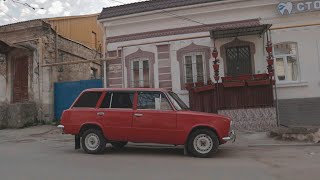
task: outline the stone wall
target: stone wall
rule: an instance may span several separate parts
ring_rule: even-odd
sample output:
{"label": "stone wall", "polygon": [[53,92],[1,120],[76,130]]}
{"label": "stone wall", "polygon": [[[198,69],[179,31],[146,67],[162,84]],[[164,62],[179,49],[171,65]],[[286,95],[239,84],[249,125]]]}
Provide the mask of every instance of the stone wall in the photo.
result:
{"label": "stone wall", "polygon": [[36,105],[37,104],[29,102],[31,103],[23,103],[9,104],[7,113],[8,111],[7,118],[8,116],[7,127],[10,128],[21,128],[26,126],[33,125],[37,120],[37,112]]}
{"label": "stone wall", "polygon": [[46,23],[41,20],[31,20],[33,21],[18,22],[20,23],[11,24],[3,26],[0,26],[0,39],[6,42],[10,42],[12,44],[19,42],[28,41],[32,39],[36,39],[43,36],[45,34],[52,32],[50,25]]}
{"label": "stone wall", "polygon": [[[58,40],[58,44],[59,52],[58,62],[67,62],[83,60],[88,59],[92,59],[101,58],[101,54],[100,54],[94,50],[77,42],[59,36]],[[68,65],[58,66],[55,68],[58,73],[58,81],[70,81],[87,80],[92,78],[91,75],[91,68],[95,69],[97,78],[101,78],[101,64],[100,62],[96,62],[94,63],[84,63]]]}
{"label": "stone wall", "polygon": [[233,125],[236,130],[255,131],[269,131],[277,127],[276,108],[253,108],[251,109],[247,109],[225,110],[221,110],[217,113],[220,114],[225,115],[229,117],[233,120]]}
{"label": "stone wall", "polygon": [[[0,102],[4,102],[6,99],[6,77],[7,77],[6,73],[7,67],[6,69],[7,65],[6,60],[4,62],[0,61],[0,90],[1,88],[0,93]],[[1,53],[0,55],[1,57]]]}
{"label": "stone wall", "polygon": [[1,103],[0,106],[0,129],[9,128],[21,128],[26,126],[33,125],[37,120],[37,111],[36,104],[34,103],[28,102],[30,103],[23,103],[11,104]]}
{"label": "stone wall", "polygon": [[[0,98],[0,102],[2,101],[11,102],[12,92],[10,91],[5,94],[5,91],[12,89],[12,83],[13,73],[10,71],[12,62],[15,57],[27,52],[30,59],[28,68],[29,78],[28,96],[30,102],[34,102],[32,106],[25,106],[22,104],[14,106],[9,105],[9,106],[6,110],[8,115],[6,123],[0,123],[10,127],[20,127],[25,123],[30,123],[32,120],[24,117],[31,117],[34,112],[39,115],[33,118],[33,120],[46,121],[51,121],[54,117],[54,83],[64,81],[74,81],[91,79],[91,68],[95,69],[97,78],[101,78],[101,68],[100,63],[86,63],[70,65],[47,67],[39,67],[38,64],[49,64],[54,63],[75,61],[98,58],[102,57],[96,51],[85,46],[79,43],[62,37],[56,34],[50,25],[40,20],[33,20],[4,26],[0,26],[0,40],[12,45],[16,47],[9,53],[7,58],[9,71],[6,72],[5,67],[8,65],[0,64],[0,72],[4,72],[9,81],[5,81],[0,74],[0,96],[3,91],[5,98]],[[16,109],[18,114],[13,113]],[[21,119],[19,120],[11,120],[14,119]]]}
{"label": "stone wall", "polygon": [[8,105],[4,103],[0,103],[0,129],[6,128],[7,126],[8,119],[7,116]]}

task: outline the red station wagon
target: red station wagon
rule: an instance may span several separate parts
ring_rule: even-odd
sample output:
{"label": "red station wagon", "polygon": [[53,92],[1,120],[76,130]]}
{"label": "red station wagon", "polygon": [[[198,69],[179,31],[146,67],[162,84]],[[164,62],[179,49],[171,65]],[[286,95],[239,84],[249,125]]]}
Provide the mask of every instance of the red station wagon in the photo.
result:
{"label": "red station wagon", "polygon": [[63,133],[75,135],[75,148],[79,149],[81,145],[85,152],[92,154],[103,153],[107,143],[111,143],[114,148],[118,149],[124,147],[128,142],[139,143],[153,143],[177,145],[184,145],[185,152],[197,157],[208,157],[217,152],[219,145],[235,140],[235,133],[230,128],[232,121],[228,117],[215,114],[196,112],[190,111],[185,103],[173,92],[162,89],[90,89],[83,91],[70,108],[62,113],[61,123],[58,127],[63,129]]}

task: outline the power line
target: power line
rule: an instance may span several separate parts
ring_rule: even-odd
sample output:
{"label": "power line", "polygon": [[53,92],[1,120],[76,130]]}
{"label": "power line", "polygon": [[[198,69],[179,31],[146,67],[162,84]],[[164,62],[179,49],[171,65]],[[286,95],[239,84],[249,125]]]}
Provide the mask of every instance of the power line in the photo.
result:
{"label": "power line", "polygon": [[[25,6],[34,10],[41,9],[45,9],[41,7],[40,8],[36,7],[33,6],[28,3],[24,2],[26,3],[23,2],[20,2],[20,0],[8,0],[14,3],[19,4]],[[0,0],[5,2],[7,0]]]}
{"label": "power line", "polygon": [[[178,15],[174,13],[161,9],[160,12],[161,10],[163,14],[165,13],[166,15],[170,15],[179,19],[188,21],[203,25],[207,25],[207,24],[191,19],[184,16]],[[109,0],[115,2],[125,5],[127,4],[123,2],[118,0]],[[142,2],[141,0],[140,2]]]}
{"label": "power line", "polygon": [[10,15],[4,11],[0,9],[1,13],[2,12],[8,17],[17,22],[19,21],[19,20]]}

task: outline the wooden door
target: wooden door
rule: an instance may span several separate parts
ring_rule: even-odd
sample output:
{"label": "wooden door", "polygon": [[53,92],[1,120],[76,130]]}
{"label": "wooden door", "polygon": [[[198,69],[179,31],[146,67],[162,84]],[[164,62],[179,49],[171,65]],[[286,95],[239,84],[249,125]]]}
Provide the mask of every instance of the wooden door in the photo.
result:
{"label": "wooden door", "polygon": [[250,47],[248,46],[240,46],[236,47],[226,48],[226,56],[227,70],[227,74],[230,76],[235,76],[248,74],[252,74],[252,67],[251,56]]}
{"label": "wooden door", "polygon": [[15,103],[28,101],[28,58],[27,56],[23,56],[15,59],[13,67],[13,102]]}

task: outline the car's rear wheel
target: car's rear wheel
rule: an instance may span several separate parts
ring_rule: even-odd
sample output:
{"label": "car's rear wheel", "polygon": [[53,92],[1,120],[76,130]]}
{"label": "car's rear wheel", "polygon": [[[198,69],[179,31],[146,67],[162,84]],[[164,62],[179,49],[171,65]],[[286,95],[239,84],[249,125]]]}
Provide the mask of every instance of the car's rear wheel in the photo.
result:
{"label": "car's rear wheel", "polygon": [[104,150],[106,146],[106,142],[107,142],[102,132],[98,129],[87,129],[82,135],[82,146],[85,152],[89,154],[101,154]]}
{"label": "car's rear wheel", "polygon": [[118,150],[122,149],[125,145],[127,145],[128,142],[111,142],[113,149]]}
{"label": "car's rear wheel", "polygon": [[209,157],[216,153],[218,150],[219,144],[219,140],[216,134],[212,131],[208,129],[199,129],[193,132],[192,132],[187,143],[188,143],[187,146],[188,150],[193,156],[203,158]]}

